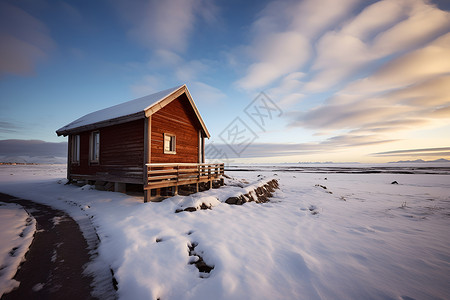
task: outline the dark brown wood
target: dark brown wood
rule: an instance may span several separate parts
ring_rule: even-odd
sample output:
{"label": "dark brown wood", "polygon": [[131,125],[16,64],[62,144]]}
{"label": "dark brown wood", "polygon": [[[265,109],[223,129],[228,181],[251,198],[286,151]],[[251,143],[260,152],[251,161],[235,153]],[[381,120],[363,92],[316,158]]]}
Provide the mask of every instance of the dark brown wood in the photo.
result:
{"label": "dark brown wood", "polygon": [[117,182],[133,183],[143,183],[144,139],[144,119],[140,119],[132,122],[120,124],[98,129],[100,132],[100,158],[98,164],[89,163],[89,149],[90,131],[80,132],[80,165],[71,164],[70,168],[70,174],[93,177],[99,180],[105,180],[113,178],[118,179]]}

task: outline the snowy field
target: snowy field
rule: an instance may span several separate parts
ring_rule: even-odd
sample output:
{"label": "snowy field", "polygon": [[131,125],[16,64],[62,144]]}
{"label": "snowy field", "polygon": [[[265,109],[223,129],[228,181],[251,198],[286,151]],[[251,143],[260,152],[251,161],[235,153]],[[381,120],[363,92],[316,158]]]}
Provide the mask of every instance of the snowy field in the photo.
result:
{"label": "snowy field", "polygon": [[20,264],[24,259],[25,254],[28,250],[36,230],[36,221],[19,205],[0,202],[0,280],[0,297],[5,293],[9,292],[20,284],[19,282],[13,279]]}
{"label": "snowy field", "polygon": [[[76,220],[90,219],[100,238],[99,255],[87,269],[95,273],[103,263],[113,269],[118,283],[118,295],[120,299],[358,299],[450,299],[450,175],[444,170],[426,172],[422,169],[413,174],[401,171],[340,173],[322,169],[308,172],[277,166],[235,168],[225,173],[237,179],[227,181],[232,184],[244,178],[251,184],[262,178],[278,178],[280,186],[268,204],[247,203],[241,206],[234,206],[223,203],[227,197],[236,193],[239,188],[231,186],[204,192],[188,197],[177,196],[159,203],[142,203],[142,198],[115,193],[92,190],[89,186],[79,187],[65,184],[65,165],[40,165],[36,166],[0,166],[0,192],[47,204],[66,211]],[[211,210],[173,213],[188,202],[206,202],[214,205]],[[207,265],[214,266],[210,273],[202,273],[192,264],[200,255]],[[95,293],[101,294],[99,285]]]}

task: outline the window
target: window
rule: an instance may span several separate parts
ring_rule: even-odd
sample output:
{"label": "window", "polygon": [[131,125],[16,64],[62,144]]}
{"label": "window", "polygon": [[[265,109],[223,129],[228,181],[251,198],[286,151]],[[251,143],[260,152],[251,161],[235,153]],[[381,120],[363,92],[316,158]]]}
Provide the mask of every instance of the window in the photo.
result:
{"label": "window", "polygon": [[100,141],[100,135],[98,131],[94,131],[96,132],[92,132],[90,140],[90,162],[95,163],[99,163],[99,153]]}
{"label": "window", "polygon": [[165,133],[164,136],[164,153],[167,154],[176,154],[176,136],[174,135]]}
{"label": "window", "polygon": [[80,160],[80,135],[76,135],[72,136],[72,163],[79,164]]}

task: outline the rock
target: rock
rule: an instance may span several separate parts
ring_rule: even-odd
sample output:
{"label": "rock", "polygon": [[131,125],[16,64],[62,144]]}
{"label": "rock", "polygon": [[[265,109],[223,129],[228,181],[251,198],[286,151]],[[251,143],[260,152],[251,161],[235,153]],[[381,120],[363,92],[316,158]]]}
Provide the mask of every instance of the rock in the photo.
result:
{"label": "rock", "polygon": [[398,184],[398,182],[397,181],[393,181],[393,182],[390,183],[392,184]]}
{"label": "rock", "polygon": [[273,196],[273,192],[279,188],[278,181],[275,179],[269,181],[262,186],[258,187],[252,191],[246,194],[243,194],[237,197],[231,197],[226,200],[225,203],[235,205],[241,205],[245,203],[254,201],[257,203],[264,203],[269,201],[269,198]]}
{"label": "rock", "polygon": [[238,200],[238,198],[236,197],[232,197],[228,198],[225,202],[228,204],[236,204]]}

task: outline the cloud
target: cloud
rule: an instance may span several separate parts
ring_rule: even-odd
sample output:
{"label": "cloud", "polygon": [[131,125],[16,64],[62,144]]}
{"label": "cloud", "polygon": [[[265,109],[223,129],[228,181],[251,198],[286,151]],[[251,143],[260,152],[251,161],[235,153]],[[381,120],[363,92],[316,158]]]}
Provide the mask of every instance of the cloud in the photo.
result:
{"label": "cloud", "polygon": [[258,42],[255,46],[259,51],[254,51],[260,62],[254,63],[248,68],[246,76],[238,81],[238,85],[243,88],[250,90],[260,88],[267,85],[287,73],[293,72],[302,66],[306,61],[310,55],[310,46],[307,40],[301,35],[295,32],[285,32],[268,35]]}
{"label": "cloud", "polygon": [[[357,0],[342,0],[338,1],[332,0],[305,0],[307,1],[293,2],[288,2],[294,5],[288,5],[286,8],[286,15],[293,21],[290,25],[291,28],[296,30],[306,36],[312,39],[331,27],[337,24],[350,14],[359,1]],[[272,13],[277,13],[276,11],[272,11]],[[282,18],[285,16],[279,16]]]}
{"label": "cloud", "polygon": [[[391,143],[396,140],[384,139],[379,136],[373,136],[353,135],[349,134],[332,137],[321,142],[307,143],[279,143],[275,144],[271,143],[252,143],[241,153],[240,158],[271,157],[281,157],[302,155],[319,154],[326,152],[328,153],[344,151],[349,147],[359,147],[371,145]],[[234,152],[230,150],[228,145],[224,144],[213,144],[211,143],[206,145],[205,153],[207,154],[207,159],[216,159],[210,154],[218,153],[225,154],[223,157],[230,159],[239,157]],[[215,149],[213,150],[207,149],[210,147]]]}
{"label": "cloud", "polygon": [[450,34],[449,32],[434,41],[425,47],[414,51],[387,63],[373,74],[366,78],[357,81],[349,85],[343,92],[360,93],[374,93],[404,87],[425,80],[432,78],[433,76],[446,75],[450,69]]}
{"label": "cloud", "polygon": [[209,68],[207,62],[198,60],[190,60],[192,61],[183,62],[178,65],[179,66],[174,67],[176,76],[181,82],[185,82],[193,80],[203,73],[205,73]]}
{"label": "cloud", "polygon": [[8,140],[0,140],[0,155],[5,156],[27,156],[31,157],[40,156],[44,156],[67,157],[67,142],[56,143],[41,141],[43,140],[26,140],[10,139]]}
{"label": "cloud", "polygon": [[416,149],[398,150],[383,152],[373,153],[370,155],[375,156],[381,157],[388,156],[450,156],[450,147],[442,147],[438,148],[428,148]]}
{"label": "cloud", "polygon": [[290,125],[319,130],[329,130],[334,131],[346,129],[354,133],[391,133],[404,130],[412,130],[420,127],[424,129],[438,123],[437,118],[450,118],[450,100],[448,96],[450,89],[450,75],[448,75],[450,68],[450,34],[445,34],[421,49],[415,50],[388,62],[369,76],[353,82],[330,98],[324,103],[306,111],[290,112],[292,120]]}
{"label": "cloud", "polygon": [[198,19],[211,23],[216,19],[217,7],[209,1],[197,0],[170,0],[166,1],[148,0],[129,1],[121,0],[116,1],[118,11],[122,18],[129,24],[130,28],[128,34],[132,38],[151,50],[163,49],[178,52],[183,52],[187,47],[190,33],[192,32]]}
{"label": "cloud", "polygon": [[21,128],[18,126],[12,123],[5,121],[0,121],[0,133],[14,133],[18,132]]}
{"label": "cloud", "polygon": [[48,54],[54,47],[54,42],[50,36],[48,29],[43,23],[23,10],[13,5],[4,2],[0,2],[0,76],[5,74],[28,75],[32,73],[35,67],[36,63],[46,58]]}
{"label": "cloud", "polygon": [[448,95],[450,95],[450,75],[442,75],[444,76],[435,77],[413,84],[401,89],[395,90],[385,95],[388,98],[401,99],[401,102],[408,103],[412,105],[435,107],[447,104],[449,104],[450,100]]}
{"label": "cloud", "polygon": [[386,120],[397,119],[400,114],[408,114],[412,109],[406,106],[394,106],[384,103],[380,99],[374,98],[374,99],[352,102],[344,104],[330,104],[322,105],[306,112],[291,112],[290,115],[294,117],[294,121],[289,125],[294,126],[300,126],[305,128],[320,129],[329,129],[333,130],[363,128],[373,123],[373,120]]}
{"label": "cloud", "polygon": [[240,87],[247,90],[260,89],[272,83],[281,77],[301,69],[312,55],[312,46],[314,37],[330,26],[336,23],[349,13],[358,1],[352,0],[346,0],[337,2],[332,0],[308,0],[303,2],[283,1],[275,1],[268,4],[253,23],[251,30],[255,37],[250,44],[244,48],[247,55],[254,61],[247,68],[244,76],[235,83]]}
{"label": "cloud", "polygon": [[192,95],[196,102],[204,103],[208,103],[210,103],[208,104],[220,102],[219,101],[226,98],[226,95],[219,89],[201,82],[193,82],[193,83],[189,88],[192,94]]}
{"label": "cloud", "polygon": [[131,86],[132,93],[137,96],[142,96],[163,89],[168,88],[167,84],[174,85],[191,82],[199,92],[209,98],[213,97],[218,100],[220,93],[212,87],[205,83],[201,83],[198,78],[206,74],[214,62],[203,59],[185,59],[186,50],[190,47],[191,36],[197,26],[219,22],[218,9],[212,1],[202,0],[170,0],[166,1],[148,0],[129,1],[123,0],[116,0],[116,9],[128,26],[128,35],[149,51],[150,58],[146,63],[136,64],[148,73],[140,80]]}
{"label": "cloud", "polygon": [[163,82],[160,77],[156,76],[148,75],[143,77],[140,81],[135,84],[131,86],[131,90],[134,96],[137,97],[141,97],[155,93],[164,89],[168,88],[170,87],[164,86]]}
{"label": "cloud", "polygon": [[384,54],[388,54],[410,49],[419,46],[440,34],[446,33],[450,28],[450,13],[439,9],[435,5],[431,4],[424,0],[400,0],[396,2],[407,9],[407,18],[394,26],[376,36],[373,42],[374,51]]}
{"label": "cloud", "polygon": [[415,48],[446,32],[450,29],[450,13],[441,10],[423,0],[383,0],[368,6],[339,30],[329,31],[317,42],[317,57],[311,69],[317,72],[313,79],[304,86],[306,90],[314,92],[325,90],[349,78],[358,72],[367,68],[383,58]]}
{"label": "cloud", "polygon": [[324,91],[340,83],[358,76],[359,72],[368,72],[379,62],[414,49],[445,33],[450,30],[450,13],[440,9],[426,0],[382,0],[368,5],[357,14],[352,16],[359,1],[335,1],[329,0],[313,1],[306,0],[297,2],[291,1],[276,1],[269,3],[252,24],[251,28],[254,38],[249,45],[240,48],[242,53],[250,59],[244,74],[235,84],[247,90],[262,89],[273,84],[277,84],[277,80],[293,72],[307,72],[312,77],[299,85],[303,92],[315,93]]}

